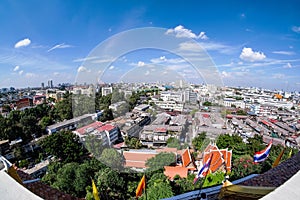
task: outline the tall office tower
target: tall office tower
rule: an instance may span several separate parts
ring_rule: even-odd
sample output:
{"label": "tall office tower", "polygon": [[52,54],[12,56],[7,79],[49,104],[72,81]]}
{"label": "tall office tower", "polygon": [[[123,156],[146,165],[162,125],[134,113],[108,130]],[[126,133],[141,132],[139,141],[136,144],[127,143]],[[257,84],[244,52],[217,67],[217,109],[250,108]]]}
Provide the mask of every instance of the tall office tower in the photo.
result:
{"label": "tall office tower", "polygon": [[48,86],[49,88],[53,88],[53,81],[52,80],[48,80]]}

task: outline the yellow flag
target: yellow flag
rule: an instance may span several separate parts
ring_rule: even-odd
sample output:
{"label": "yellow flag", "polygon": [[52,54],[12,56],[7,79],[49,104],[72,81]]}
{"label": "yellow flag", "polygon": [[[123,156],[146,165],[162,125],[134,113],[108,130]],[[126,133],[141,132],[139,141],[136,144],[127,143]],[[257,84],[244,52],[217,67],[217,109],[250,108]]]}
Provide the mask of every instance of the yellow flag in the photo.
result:
{"label": "yellow flag", "polygon": [[274,162],[272,166],[272,168],[276,167],[276,165],[277,167],[284,153],[285,149],[285,147],[280,153]]}
{"label": "yellow flag", "polygon": [[92,178],[92,183],[93,195],[95,200],[100,200],[98,193],[98,192],[97,188],[93,179]]}
{"label": "yellow flag", "polygon": [[146,187],[146,183],[145,176],[144,174],[140,182],[139,183],[139,184],[136,190],[136,197],[137,197],[141,196],[143,191]]}
{"label": "yellow flag", "polygon": [[288,155],[288,157],[289,159],[292,155],[292,149],[291,149]]}
{"label": "yellow flag", "polygon": [[8,174],[18,182],[21,184],[23,184],[22,180],[21,179],[17,173],[16,168],[15,170],[14,166],[12,166],[8,168]]}

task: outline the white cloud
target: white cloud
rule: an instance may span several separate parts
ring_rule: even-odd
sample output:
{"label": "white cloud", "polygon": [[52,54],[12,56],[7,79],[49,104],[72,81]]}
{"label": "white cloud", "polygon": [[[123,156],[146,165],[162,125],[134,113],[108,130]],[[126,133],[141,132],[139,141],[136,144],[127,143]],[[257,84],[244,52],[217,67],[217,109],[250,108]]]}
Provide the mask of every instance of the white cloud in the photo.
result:
{"label": "white cloud", "polygon": [[80,66],[77,70],[77,72],[89,72],[91,70],[89,70],[85,67],[84,66]]}
{"label": "white cloud", "polygon": [[285,77],[285,75],[281,73],[276,73],[272,75],[272,78],[277,79],[284,79]]}
{"label": "white cloud", "polygon": [[114,66],[110,66],[109,69],[110,70],[114,69],[115,67]]}
{"label": "white cloud", "polygon": [[160,59],[160,60],[165,61],[167,60],[165,56],[161,56]]}
{"label": "white cloud", "polygon": [[287,64],[282,67],[284,68],[292,68],[292,65],[289,63],[287,63]]}
{"label": "white cloud", "polygon": [[226,78],[231,77],[231,73],[224,71],[222,71],[221,74],[222,78]]}
{"label": "white cloud", "polygon": [[59,76],[61,74],[58,72],[54,72],[53,75],[55,76]]}
{"label": "white cloud", "polygon": [[17,65],[18,66],[14,66],[16,67],[12,70],[16,72],[17,71],[21,68]]}
{"label": "white cloud", "polygon": [[97,63],[95,64],[104,63],[111,63],[115,60],[112,58],[101,58],[103,59],[92,60],[91,63]]}
{"label": "white cloud", "polygon": [[179,50],[186,51],[198,52],[203,51],[203,47],[202,49],[201,47],[198,43],[190,42],[182,42],[184,43],[180,43],[179,46]]}
{"label": "white cloud", "polygon": [[185,26],[180,25],[178,26],[173,29],[168,29],[166,32],[166,34],[176,34],[174,35],[178,38],[187,38],[200,39],[207,40],[208,38],[205,33],[206,32],[200,32],[199,35],[197,35],[190,30],[185,28],[183,27]]}
{"label": "white cloud", "polygon": [[222,50],[230,48],[230,47],[219,43],[211,42],[207,43],[201,42],[199,44],[204,48],[207,50],[215,50],[222,51]]}
{"label": "white cloud", "polygon": [[148,69],[145,73],[145,76],[147,76],[151,73],[150,72]]}
{"label": "white cloud", "polygon": [[200,53],[204,51],[204,50],[209,51],[217,51],[224,54],[232,54],[232,52],[236,52],[236,48],[231,46],[225,45],[221,43],[215,42],[197,42],[199,43],[193,42],[184,42],[179,44],[179,50],[183,51],[198,52]]}
{"label": "white cloud", "polygon": [[293,26],[292,29],[292,31],[297,32],[295,33],[300,33],[300,26],[296,27],[298,26]]}
{"label": "white cloud", "polygon": [[22,75],[24,71],[22,70],[21,70],[17,73],[20,75]]}
{"label": "white cloud", "polygon": [[137,65],[138,67],[142,67],[146,64],[144,62],[140,61],[139,61]]}
{"label": "white cloud", "polygon": [[292,51],[273,51],[272,53],[276,54],[285,55],[293,55],[296,53]]}
{"label": "white cloud", "polygon": [[17,48],[28,46],[31,42],[31,40],[27,38],[22,40],[21,40],[16,43],[14,47]]}
{"label": "white cloud", "polygon": [[200,35],[199,33],[198,38],[205,40],[210,39],[206,36],[205,32],[200,32]]}
{"label": "white cloud", "polygon": [[27,78],[33,78],[37,76],[36,74],[32,73],[26,73],[25,76]]}
{"label": "white cloud", "polygon": [[156,64],[165,63],[174,64],[183,63],[186,61],[180,58],[174,58],[168,59],[164,56],[162,56],[158,58],[154,58],[150,60],[152,62],[150,63]]}
{"label": "white cloud", "polygon": [[70,45],[64,43],[60,43],[62,44],[58,44],[54,46],[47,51],[48,52],[52,51],[56,49],[60,49],[73,47],[74,46]]}
{"label": "white cloud", "polygon": [[81,62],[93,60],[100,58],[96,56],[90,56],[92,57],[79,58],[72,61],[75,62]]}
{"label": "white cloud", "polygon": [[253,48],[248,48],[244,47],[240,55],[240,59],[247,61],[250,61],[251,62],[264,60],[266,57],[263,52],[255,52],[251,49]]}

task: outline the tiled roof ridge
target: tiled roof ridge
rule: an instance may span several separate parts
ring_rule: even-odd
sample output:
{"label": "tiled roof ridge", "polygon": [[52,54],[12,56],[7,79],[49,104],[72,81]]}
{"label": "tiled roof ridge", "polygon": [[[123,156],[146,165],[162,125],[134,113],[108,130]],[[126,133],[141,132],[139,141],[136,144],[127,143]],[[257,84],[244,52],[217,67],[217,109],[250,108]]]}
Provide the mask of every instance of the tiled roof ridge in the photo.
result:
{"label": "tiled roof ridge", "polygon": [[[54,199],[57,200],[81,200],[81,199],[65,193],[46,184],[40,181],[38,181],[36,182],[24,184],[25,187],[33,193],[42,198],[46,200]],[[22,171],[18,170],[17,171],[18,175],[19,175],[22,180],[22,181],[29,180],[33,180],[33,178],[28,174]]]}
{"label": "tiled roof ridge", "polygon": [[212,152],[218,152],[220,155],[220,159],[216,160],[219,161],[221,158],[222,162],[225,162],[225,159],[223,158],[224,156],[222,152],[218,149],[216,150],[210,150],[210,154]]}
{"label": "tiled roof ridge", "polygon": [[257,186],[274,187],[278,187],[281,185],[294,175],[300,170],[300,151],[299,153],[295,155],[289,159],[283,162],[276,167],[271,169],[266,172],[246,181],[242,182],[241,185],[252,186]]}

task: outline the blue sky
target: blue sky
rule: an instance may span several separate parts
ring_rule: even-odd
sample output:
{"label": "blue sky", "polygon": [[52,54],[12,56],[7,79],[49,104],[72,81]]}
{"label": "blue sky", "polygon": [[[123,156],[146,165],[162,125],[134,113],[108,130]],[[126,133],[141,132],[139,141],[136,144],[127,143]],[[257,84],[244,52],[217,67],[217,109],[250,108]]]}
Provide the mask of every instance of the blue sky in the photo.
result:
{"label": "blue sky", "polygon": [[[300,1],[213,1],[122,1],[81,1],[71,0],[57,1],[53,0],[37,1],[9,1],[3,0],[0,5],[0,88],[12,86],[17,87],[40,86],[42,81],[46,83],[49,79],[53,79],[54,84],[65,82],[75,83],[78,72],[88,71],[88,66],[84,66],[83,59],[89,56],[93,49],[104,41],[121,32],[137,28],[150,27],[159,27],[164,28],[177,37],[192,39],[199,43],[207,52],[215,64],[224,85],[235,86],[254,86],[272,89],[295,90],[300,91]],[[189,66],[176,55],[159,50],[141,50],[123,55],[112,63],[103,80],[108,81],[119,80],[121,76],[127,73],[131,66],[137,66],[142,67],[159,63],[159,67],[167,69],[185,69],[174,73],[181,74],[188,71]],[[145,68],[143,72],[135,70],[134,74],[139,73],[141,81],[152,72]],[[183,76],[192,82],[198,78],[188,78],[189,74],[184,74]],[[158,77],[165,72],[152,70]],[[113,77],[113,74],[120,77]],[[130,43],[135,41],[126,41]]]}

